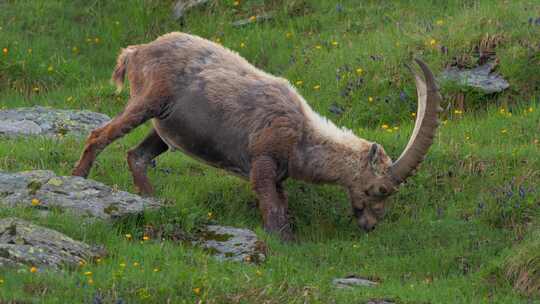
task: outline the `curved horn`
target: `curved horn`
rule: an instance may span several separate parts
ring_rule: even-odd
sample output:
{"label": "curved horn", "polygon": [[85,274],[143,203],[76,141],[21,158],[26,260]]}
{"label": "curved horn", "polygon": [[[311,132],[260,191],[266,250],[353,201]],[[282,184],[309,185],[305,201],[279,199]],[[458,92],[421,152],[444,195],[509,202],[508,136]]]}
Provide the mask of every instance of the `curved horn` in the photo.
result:
{"label": "curved horn", "polygon": [[440,106],[441,97],[438,90],[433,74],[425,63],[418,59],[414,59],[420,67],[424,75],[425,81],[412,68],[407,66],[414,75],[417,89],[418,99],[418,107],[414,129],[410,139],[405,149],[399,158],[393,164],[390,169],[390,173],[395,182],[399,184],[409,177],[423,160],[433,142],[437,127],[439,123],[437,114],[442,110]]}

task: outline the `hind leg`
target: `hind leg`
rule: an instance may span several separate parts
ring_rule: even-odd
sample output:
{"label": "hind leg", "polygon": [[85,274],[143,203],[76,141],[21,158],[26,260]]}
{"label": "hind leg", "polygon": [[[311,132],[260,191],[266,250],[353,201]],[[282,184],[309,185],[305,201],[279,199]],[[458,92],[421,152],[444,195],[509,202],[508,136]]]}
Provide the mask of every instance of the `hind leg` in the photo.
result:
{"label": "hind leg", "polygon": [[133,179],[135,186],[142,195],[151,195],[154,191],[152,186],[147,176],[147,168],[151,161],[156,157],[168,150],[168,146],[161,138],[153,128],[149,135],[136,147],[127,152],[127,160]]}
{"label": "hind leg", "polygon": [[94,162],[98,154],[107,146],[115,140],[123,136],[135,128],[154,116],[152,107],[145,104],[143,100],[137,99],[130,101],[123,113],[113,119],[104,126],[93,130],[86,141],[85,147],[81,156],[71,175],[87,177]]}

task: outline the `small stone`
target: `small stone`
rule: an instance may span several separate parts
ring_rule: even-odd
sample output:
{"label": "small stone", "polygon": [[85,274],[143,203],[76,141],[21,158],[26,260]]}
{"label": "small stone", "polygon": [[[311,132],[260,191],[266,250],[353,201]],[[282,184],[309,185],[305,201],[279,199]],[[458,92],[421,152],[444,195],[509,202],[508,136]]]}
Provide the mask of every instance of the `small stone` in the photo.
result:
{"label": "small stone", "polygon": [[374,287],[378,285],[378,283],[365,278],[358,277],[353,275],[354,276],[350,276],[343,278],[337,278],[333,280],[333,284],[338,288],[350,288],[358,286],[369,287]]}
{"label": "small stone", "polygon": [[228,260],[258,263],[265,261],[266,254],[264,243],[258,239],[256,235],[253,231],[246,229],[225,226],[213,225],[207,225],[202,231],[193,243],[201,247],[210,253],[214,255],[220,260]]}
{"label": "small stone", "polygon": [[269,14],[262,14],[260,15],[252,16],[252,17],[244,19],[238,20],[232,23],[233,26],[236,27],[240,27],[253,23],[270,20],[271,19],[273,18],[273,15]]}
{"label": "small stone", "polygon": [[341,115],[344,111],[344,110],[341,106],[336,104],[337,103],[332,103],[334,104],[330,105],[329,110],[332,113],[337,115]]}
{"label": "small stone", "polygon": [[210,1],[208,0],[177,0],[175,4],[173,10],[173,16],[175,20],[177,20],[183,17],[186,11],[192,8],[206,3]]}

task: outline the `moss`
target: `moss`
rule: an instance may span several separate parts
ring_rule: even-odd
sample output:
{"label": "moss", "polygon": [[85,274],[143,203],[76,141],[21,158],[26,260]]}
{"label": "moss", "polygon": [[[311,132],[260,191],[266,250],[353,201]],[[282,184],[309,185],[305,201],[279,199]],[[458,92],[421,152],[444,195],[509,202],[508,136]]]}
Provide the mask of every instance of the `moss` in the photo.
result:
{"label": "moss", "polygon": [[40,190],[43,185],[40,181],[32,180],[27,186],[28,190],[29,188],[29,193],[32,195],[34,195]]}

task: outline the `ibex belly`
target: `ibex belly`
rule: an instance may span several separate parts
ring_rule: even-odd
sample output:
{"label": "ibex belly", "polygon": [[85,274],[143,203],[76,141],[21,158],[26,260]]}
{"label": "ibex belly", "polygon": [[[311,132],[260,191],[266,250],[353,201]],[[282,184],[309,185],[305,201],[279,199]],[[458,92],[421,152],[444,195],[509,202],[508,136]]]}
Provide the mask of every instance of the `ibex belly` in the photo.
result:
{"label": "ibex belly", "polygon": [[189,98],[181,98],[170,106],[163,117],[153,119],[154,128],[162,139],[168,144],[171,149],[179,149],[188,155],[214,167],[223,169],[243,178],[249,178],[250,168],[250,158],[247,150],[248,144],[248,135],[245,130],[235,127],[225,125],[222,111],[213,110],[205,99]]}

